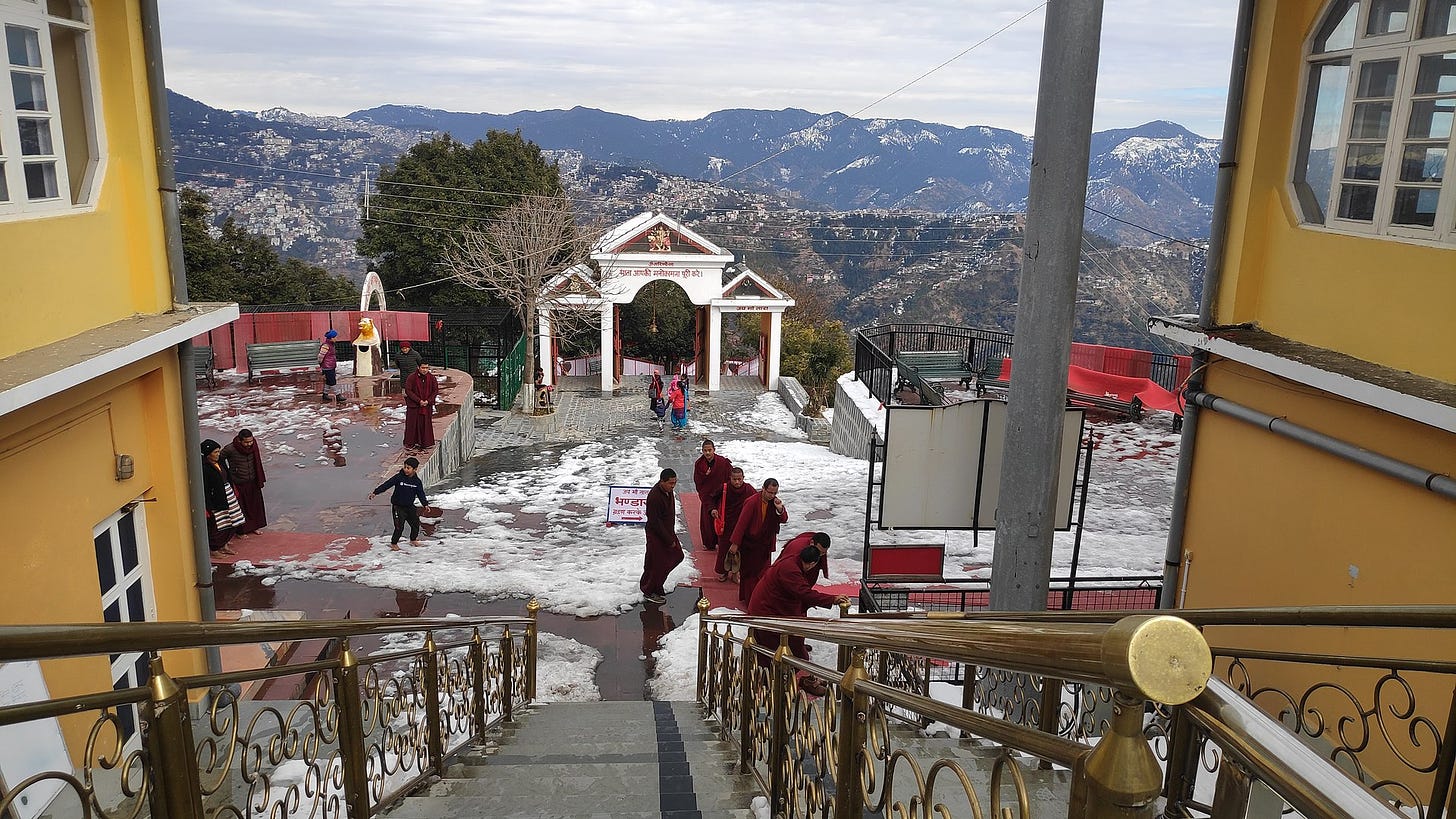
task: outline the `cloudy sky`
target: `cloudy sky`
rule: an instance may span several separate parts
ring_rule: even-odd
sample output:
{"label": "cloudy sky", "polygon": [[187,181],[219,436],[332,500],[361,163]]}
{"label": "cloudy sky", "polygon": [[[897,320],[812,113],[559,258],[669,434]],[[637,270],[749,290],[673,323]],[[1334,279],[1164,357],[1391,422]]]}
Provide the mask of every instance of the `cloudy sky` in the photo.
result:
{"label": "cloudy sky", "polygon": [[[693,119],[724,108],[801,108],[821,113],[836,111],[870,117],[909,118],[958,126],[987,125],[1032,132],[1044,13],[1035,0],[927,0],[905,4],[871,0],[612,2],[593,0],[209,0],[161,0],[168,86],[216,108],[255,110],[278,106],[309,114],[339,114],[388,103],[492,113],[587,106],[649,119]],[[1157,119],[1170,119],[1208,137],[1220,133],[1235,13],[1234,0],[1106,0],[1096,107],[1096,128],[1126,127]],[[871,104],[1030,12],[1023,20],[881,103]]]}

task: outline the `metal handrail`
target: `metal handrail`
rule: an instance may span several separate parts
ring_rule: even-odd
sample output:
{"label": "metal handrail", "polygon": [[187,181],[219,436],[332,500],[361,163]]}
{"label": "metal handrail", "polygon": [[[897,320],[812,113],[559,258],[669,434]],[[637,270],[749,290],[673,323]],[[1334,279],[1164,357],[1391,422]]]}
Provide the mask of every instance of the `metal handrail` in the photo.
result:
{"label": "metal handrail", "polygon": [[[1317,626],[1383,628],[1456,628],[1456,606],[1426,605],[1422,606],[1332,606],[1244,608],[1170,609],[1165,611],[1198,626]],[[863,613],[849,616],[855,619],[917,619],[1078,623],[1111,623],[1127,615],[1124,611],[1074,610],[1069,611],[1014,612],[1002,611]]]}
{"label": "metal handrail", "polygon": [[194,648],[205,646],[368,636],[415,631],[430,631],[496,625],[523,625],[529,622],[528,617],[490,617],[428,618],[389,618],[257,623],[142,622],[134,623],[72,624],[0,626],[0,662],[57,658],[61,657]]}

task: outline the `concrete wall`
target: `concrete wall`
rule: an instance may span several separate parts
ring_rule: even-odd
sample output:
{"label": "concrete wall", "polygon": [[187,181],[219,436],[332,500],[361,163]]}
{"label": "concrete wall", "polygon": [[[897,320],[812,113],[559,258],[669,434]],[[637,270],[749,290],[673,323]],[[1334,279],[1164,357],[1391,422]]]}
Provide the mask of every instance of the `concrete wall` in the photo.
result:
{"label": "concrete wall", "polygon": [[796,426],[807,434],[810,443],[827,444],[830,438],[830,425],[825,419],[805,416],[803,412],[809,401],[808,393],[794,377],[780,377],[778,394],[788,408],[795,416]]}
{"label": "concrete wall", "polygon": [[844,383],[840,382],[836,386],[832,428],[829,440],[829,449],[836,453],[865,460],[869,459],[869,442],[875,433],[876,426],[873,420],[866,417],[855,400],[847,393]]}
{"label": "concrete wall", "polygon": [[452,384],[451,388],[452,398],[458,396],[459,408],[446,430],[438,434],[438,444],[435,452],[421,467],[419,474],[426,487],[434,486],[455,473],[473,452],[475,431],[475,409],[473,380],[467,372],[448,370]]}

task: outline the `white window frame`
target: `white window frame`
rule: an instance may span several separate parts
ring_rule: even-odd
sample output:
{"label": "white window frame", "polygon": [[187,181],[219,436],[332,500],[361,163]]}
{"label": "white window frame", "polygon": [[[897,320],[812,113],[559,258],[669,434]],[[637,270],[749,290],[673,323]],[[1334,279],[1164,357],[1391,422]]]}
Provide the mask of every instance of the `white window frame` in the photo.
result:
{"label": "white window frame", "polygon": [[[114,603],[118,605],[121,620],[111,622],[156,622],[157,612],[145,515],[145,504],[139,500],[119,510],[93,528],[93,543],[104,534],[108,534],[113,578],[111,586],[100,590],[99,621],[104,621],[106,609]],[[137,671],[137,665],[147,657],[143,652],[130,652],[110,656],[111,681],[114,689],[146,686],[147,676]],[[122,521],[130,517],[136,541],[137,563],[131,570],[124,570],[120,533]],[[132,611],[126,593],[133,587],[140,588],[141,612]],[[130,710],[133,726],[140,726],[140,716],[134,706],[123,706]],[[98,564],[98,580],[105,583]]]}
{"label": "white window frame", "polygon": [[[0,202],[0,221],[59,215],[94,209],[105,164],[105,150],[90,4],[84,0],[69,0],[77,13],[73,17],[50,15],[45,0],[0,0],[0,70],[5,74],[0,83],[0,162],[8,198]],[[20,70],[42,76],[49,110],[43,115],[51,127],[51,153],[43,156],[21,156],[18,119],[42,117],[38,112],[17,110],[11,83],[11,71]],[[78,76],[82,110],[62,109],[53,44],[54,31],[65,28],[78,35]],[[4,30],[8,25],[36,31],[42,66],[32,71],[12,67],[9,63]],[[24,166],[27,160],[55,162],[57,197],[31,200],[25,185]],[[89,155],[83,167],[75,167],[66,154],[67,132],[72,140],[77,139],[80,130],[86,140]]]}
{"label": "white window frame", "polygon": [[[1446,160],[1434,223],[1431,228],[1393,223],[1397,187],[1425,187],[1399,180],[1420,60],[1424,56],[1456,52],[1456,34],[1425,38],[1417,37],[1429,0],[1412,0],[1405,31],[1374,36],[1365,36],[1373,6],[1372,0],[1360,0],[1353,47],[1316,53],[1317,40],[1333,8],[1345,5],[1341,0],[1331,0],[1324,7],[1304,45],[1305,60],[1291,166],[1290,195],[1305,226],[1438,245],[1456,245],[1456,127],[1447,135]],[[1377,187],[1374,216],[1370,222],[1340,218],[1339,204],[1361,69],[1365,63],[1394,59],[1400,62],[1379,180],[1371,183]],[[1317,66],[1344,60],[1350,68],[1341,114],[1339,140],[1331,157],[1331,183],[1327,199],[1319,203],[1324,212],[1322,221],[1305,207],[1298,191],[1307,162],[1309,147],[1303,144],[1308,118],[1314,115],[1312,73]]]}

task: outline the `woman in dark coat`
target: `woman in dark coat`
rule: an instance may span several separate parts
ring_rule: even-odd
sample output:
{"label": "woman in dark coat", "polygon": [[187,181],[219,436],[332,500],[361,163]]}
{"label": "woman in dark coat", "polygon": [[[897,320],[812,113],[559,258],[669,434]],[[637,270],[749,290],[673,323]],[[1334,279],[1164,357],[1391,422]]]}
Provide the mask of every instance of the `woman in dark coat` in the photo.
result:
{"label": "woman in dark coat", "polygon": [[207,438],[201,445],[204,496],[210,549],[215,554],[232,555],[236,553],[227,546],[237,527],[243,524],[245,520],[226,469],[221,462],[221,446],[215,441]]}
{"label": "woman in dark coat", "polygon": [[250,430],[244,428],[221,452],[222,461],[243,512],[245,521],[236,531],[239,536],[251,534],[267,525],[266,508],[262,492],[266,480],[259,446]]}

